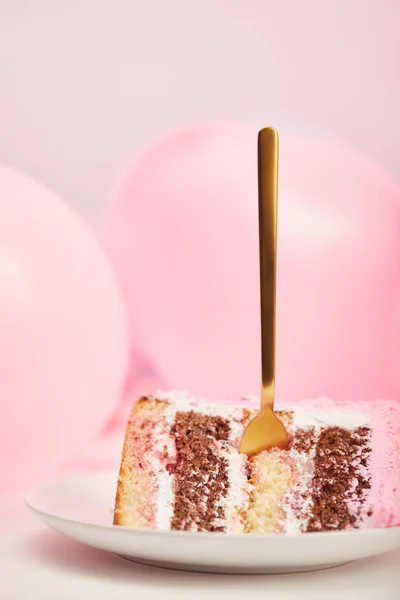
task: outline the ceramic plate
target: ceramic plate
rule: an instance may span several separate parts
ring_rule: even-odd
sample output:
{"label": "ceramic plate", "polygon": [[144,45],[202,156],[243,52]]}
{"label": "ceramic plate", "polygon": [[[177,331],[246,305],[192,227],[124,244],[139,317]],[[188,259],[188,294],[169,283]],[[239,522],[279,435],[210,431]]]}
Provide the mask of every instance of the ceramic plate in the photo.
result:
{"label": "ceramic plate", "polygon": [[312,533],[297,535],[259,535],[156,531],[112,526],[114,498],[116,487],[116,473],[97,473],[80,474],[43,484],[29,493],[26,498],[27,504],[44,523],[55,530],[82,543],[116,554],[133,561],[155,566],[192,571],[222,573],[285,573],[317,570],[380,554],[400,548],[400,527],[346,532]]}

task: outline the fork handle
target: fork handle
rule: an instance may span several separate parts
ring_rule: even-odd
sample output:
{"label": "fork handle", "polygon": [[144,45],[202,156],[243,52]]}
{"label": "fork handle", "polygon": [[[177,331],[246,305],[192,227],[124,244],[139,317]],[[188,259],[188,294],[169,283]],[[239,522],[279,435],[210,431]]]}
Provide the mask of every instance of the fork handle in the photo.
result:
{"label": "fork handle", "polygon": [[276,257],[277,253],[278,167],[278,135],[275,129],[269,127],[261,130],[258,135],[258,189],[259,223],[259,249],[260,283],[261,323],[261,343],[262,377],[261,402],[262,408],[273,409],[275,389],[276,324]]}

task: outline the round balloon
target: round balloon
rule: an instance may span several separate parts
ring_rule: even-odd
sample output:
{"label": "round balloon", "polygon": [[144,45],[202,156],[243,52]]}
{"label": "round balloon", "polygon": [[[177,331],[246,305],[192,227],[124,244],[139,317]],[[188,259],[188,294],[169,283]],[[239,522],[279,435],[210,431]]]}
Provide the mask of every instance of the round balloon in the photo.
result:
{"label": "round balloon", "polygon": [[[187,389],[198,394],[226,397],[258,392],[260,379],[260,353],[256,129],[224,124],[194,127],[178,131],[150,146],[134,160],[117,184],[105,215],[104,234],[128,302],[132,331],[156,363],[170,386]],[[280,139],[278,242],[277,356],[277,398],[283,401],[318,395],[328,395],[338,399],[374,398],[379,396],[398,397],[400,379],[394,366],[399,355],[393,335],[398,298],[400,257],[399,190],[388,175],[372,161],[338,143],[316,138],[300,139],[285,134]]]}
{"label": "round balloon", "polygon": [[58,198],[26,176],[8,167],[0,167],[0,412],[1,488],[29,485],[32,481],[49,473],[58,462],[81,451],[105,423],[118,401],[127,366],[127,333],[125,309],[121,292],[107,257],[88,227]]}

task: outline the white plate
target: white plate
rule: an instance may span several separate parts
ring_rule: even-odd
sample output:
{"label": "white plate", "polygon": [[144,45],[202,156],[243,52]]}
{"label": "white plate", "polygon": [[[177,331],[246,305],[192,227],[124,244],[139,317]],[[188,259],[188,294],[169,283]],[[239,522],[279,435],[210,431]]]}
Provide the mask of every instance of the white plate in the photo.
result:
{"label": "white plate", "polygon": [[355,560],[377,555],[400,548],[400,527],[346,532],[312,533],[297,535],[228,535],[213,533],[176,532],[133,529],[111,525],[116,484],[116,473],[86,473],[65,478],[41,485],[29,493],[26,498],[27,504],[45,524],[67,536],[85,544],[110,552],[140,563],[182,570],[221,573],[285,573],[316,570],[336,566]]}

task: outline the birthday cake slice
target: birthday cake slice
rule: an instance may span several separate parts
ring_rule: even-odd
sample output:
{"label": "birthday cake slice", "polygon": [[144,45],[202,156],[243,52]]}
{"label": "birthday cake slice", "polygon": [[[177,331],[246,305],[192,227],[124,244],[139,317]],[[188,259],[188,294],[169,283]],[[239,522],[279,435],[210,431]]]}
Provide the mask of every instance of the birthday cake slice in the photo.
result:
{"label": "birthday cake slice", "polygon": [[126,430],[116,496],[114,515],[114,525],[170,530],[201,531],[228,533],[298,533],[345,530],[400,525],[400,406],[387,400],[376,403],[334,403],[327,399],[306,401],[277,413],[287,429],[290,440],[289,450],[274,449],[265,451],[249,459],[237,451],[245,427],[257,412],[258,401],[244,398],[235,404],[206,402],[178,392],[160,393],[153,397],[144,397],[134,402]]}

